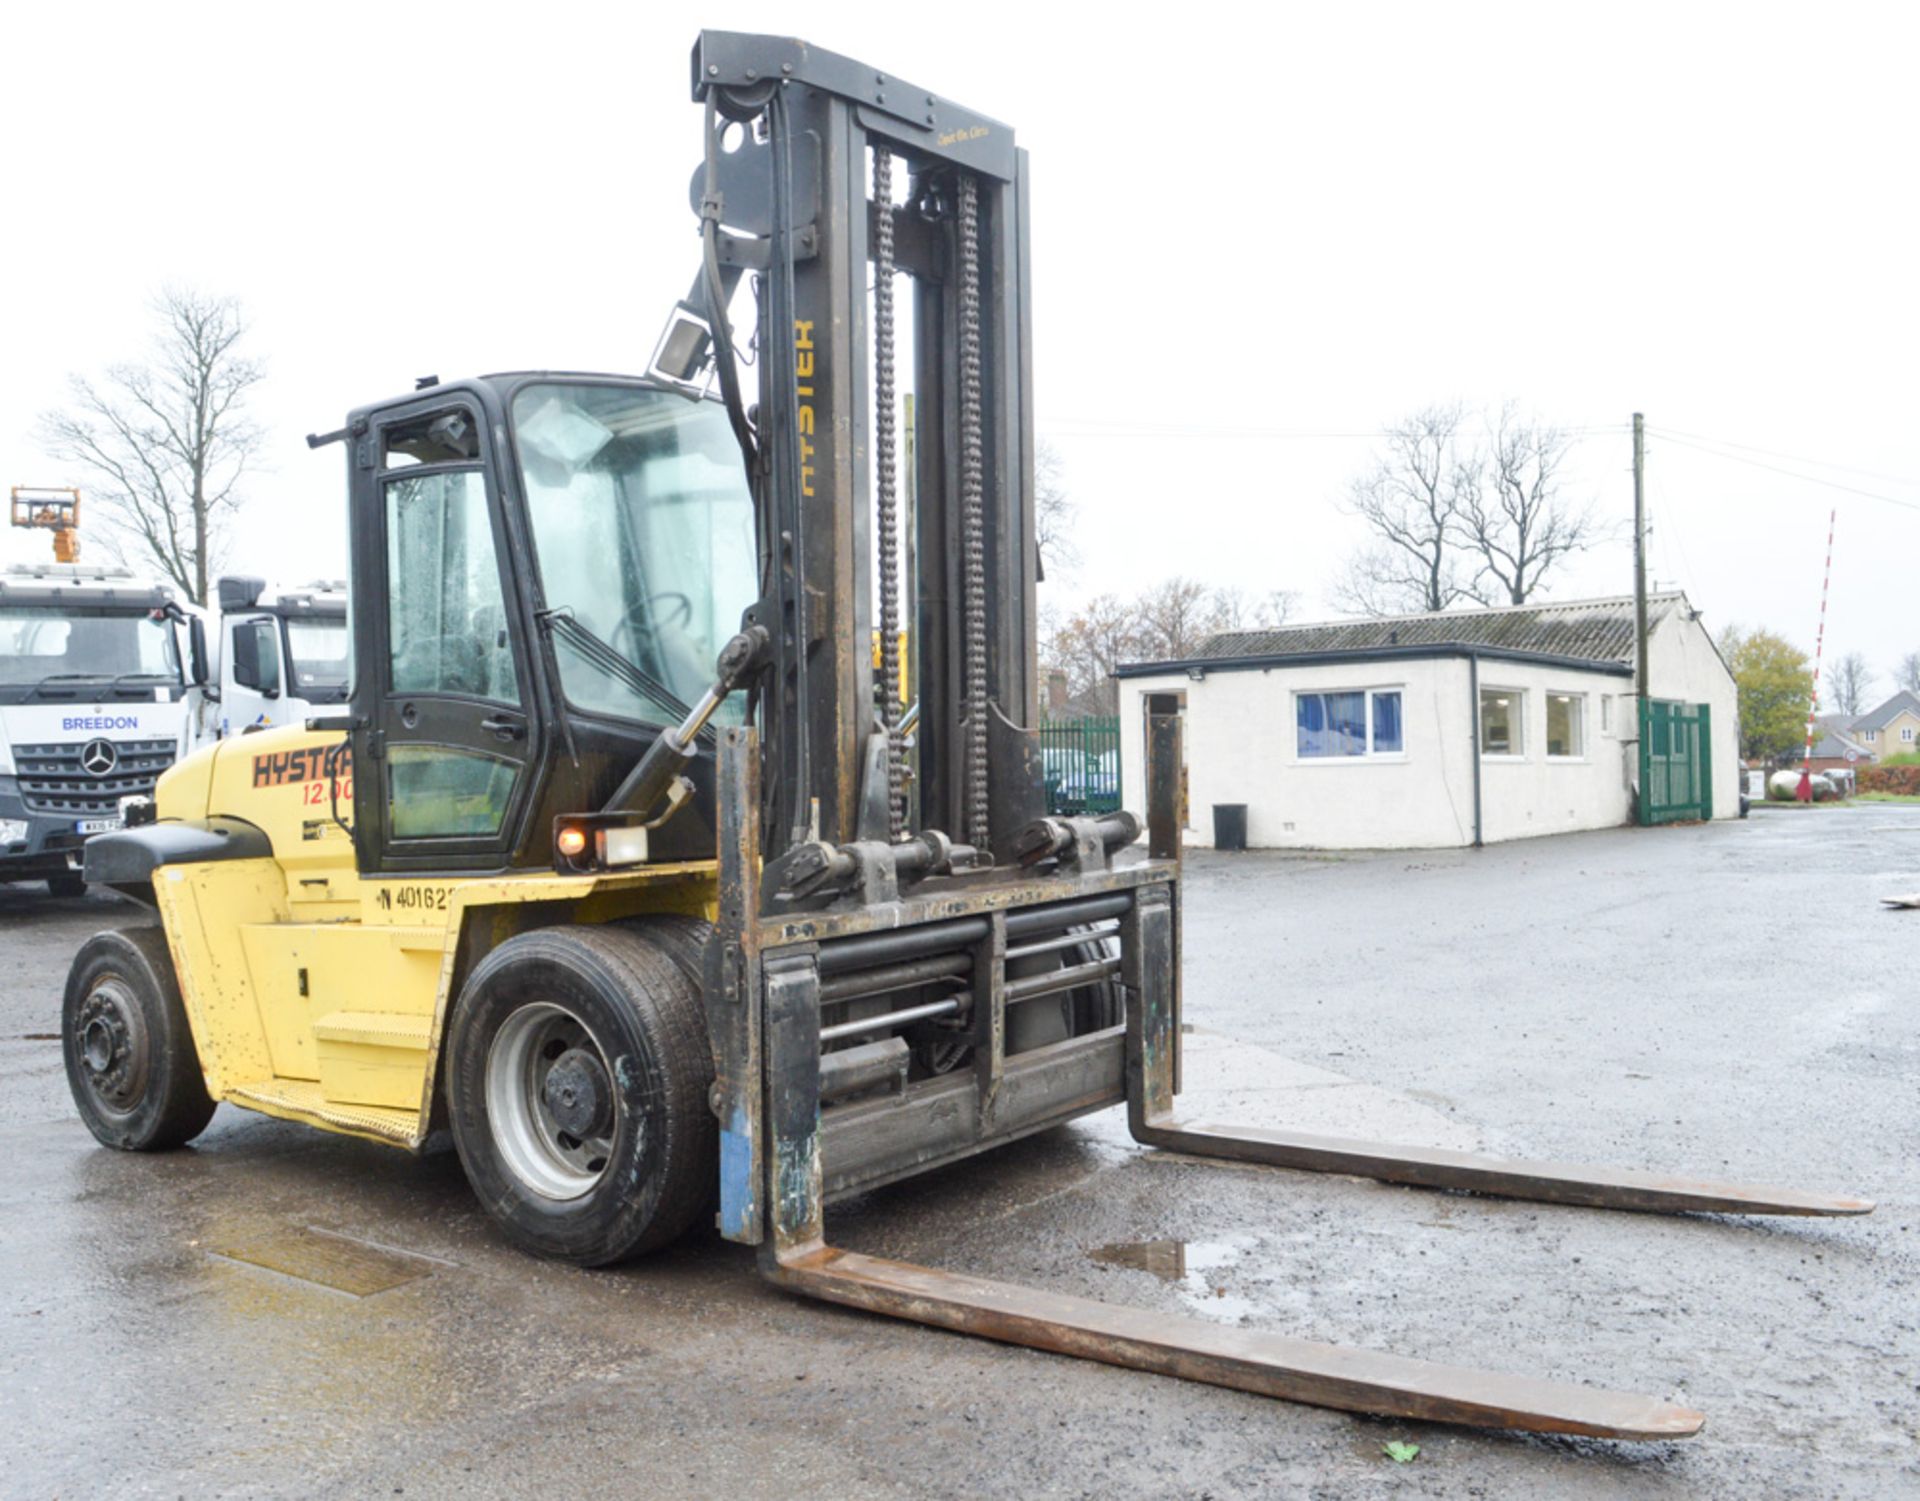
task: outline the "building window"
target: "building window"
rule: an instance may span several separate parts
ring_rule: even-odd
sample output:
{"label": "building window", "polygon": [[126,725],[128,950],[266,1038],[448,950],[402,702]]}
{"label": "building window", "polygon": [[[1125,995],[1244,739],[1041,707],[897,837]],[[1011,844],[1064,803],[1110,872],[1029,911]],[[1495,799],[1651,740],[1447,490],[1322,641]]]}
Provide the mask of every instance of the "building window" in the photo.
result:
{"label": "building window", "polygon": [[1585,755],[1584,732],[1585,695],[1547,693],[1546,753],[1549,757],[1578,758]]}
{"label": "building window", "polygon": [[1480,695],[1480,745],[1483,756],[1523,756],[1525,751],[1523,727],[1525,694],[1521,691],[1499,688],[1482,688]]}
{"label": "building window", "polygon": [[1401,755],[1405,751],[1400,690],[1353,691],[1296,694],[1297,754],[1301,759]]}
{"label": "building window", "polygon": [[1861,738],[1867,742],[1871,743],[1877,739],[1877,730],[1868,729],[1861,732]]}
{"label": "building window", "polygon": [[1610,694],[1601,694],[1600,699],[1600,727],[1602,735],[1611,735],[1613,731],[1613,706],[1614,696]]}
{"label": "building window", "polygon": [[1911,726],[1902,727],[1901,736],[1903,742],[1912,743],[1915,739],[1915,728]]}

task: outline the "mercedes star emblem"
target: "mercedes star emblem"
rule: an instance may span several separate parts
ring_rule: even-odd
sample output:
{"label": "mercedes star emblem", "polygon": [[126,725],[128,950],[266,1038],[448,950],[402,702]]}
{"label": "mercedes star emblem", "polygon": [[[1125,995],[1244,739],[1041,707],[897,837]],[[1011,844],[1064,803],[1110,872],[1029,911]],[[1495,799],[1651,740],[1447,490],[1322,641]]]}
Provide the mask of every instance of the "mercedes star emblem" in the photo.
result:
{"label": "mercedes star emblem", "polygon": [[80,757],[82,768],[95,777],[102,777],[112,772],[117,764],[118,757],[116,749],[108,740],[94,739],[83,747]]}

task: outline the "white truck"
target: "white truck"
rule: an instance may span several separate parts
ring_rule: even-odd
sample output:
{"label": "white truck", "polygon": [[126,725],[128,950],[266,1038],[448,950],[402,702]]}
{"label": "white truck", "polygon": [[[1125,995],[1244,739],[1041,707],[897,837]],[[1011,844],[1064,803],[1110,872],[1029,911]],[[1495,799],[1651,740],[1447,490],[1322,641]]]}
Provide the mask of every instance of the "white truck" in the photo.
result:
{"label": "white truck", "polygon": [[84,890],[79,854],[87,836],[122,826],[124,799],[151,795],[157,776],[196,744],[199,689],[207,674],[204,623],[170,585],[138,577],[123,569],[59,563],[11,567],[0,575],[0,881],[45,880],[53,895],[76,896]]}
{"label": "white truck", "polygon": [[215,594],[219,609],[212,667],[195,734],[202,741],[346,712],[349,657],[346,584],[337,580],[290,587],[271,586],[262,577],[231,575],[217,579]]}

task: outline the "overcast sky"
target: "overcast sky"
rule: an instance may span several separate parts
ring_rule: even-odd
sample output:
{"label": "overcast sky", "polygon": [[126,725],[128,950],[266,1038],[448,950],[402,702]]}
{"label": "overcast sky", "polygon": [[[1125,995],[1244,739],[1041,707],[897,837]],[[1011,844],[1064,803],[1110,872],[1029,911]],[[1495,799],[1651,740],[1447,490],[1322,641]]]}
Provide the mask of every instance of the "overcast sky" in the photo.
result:
{"label": "overcast sky", "polygon": [[[534,367],[638,371],[696,262],[686,189],[700,139],[686,59],[697,25],[780,31],[803,17],[809,38],[1008,122],[1033,156],[1035,372],[1039,429],[1057,442],[1084,519],[1081,566],[1055,598],[1138,589],[1176,572],[1249,590],[1299,589],[1314,616],[1358,532],[1336,504],[1382,426],[1431,401],[1515,402],[1582,435],[1570,488],[1618,520],[1622,541],[1569,567],[1549,591],[1561,599],[1629,590],[1630,412],[1648,413],[1655,577],[1685,586],[1712,626],[1764,623],[1812,647],[1829,505],[1839,506],[1828,651],[1863,650],[1882,674],[1920,642],[1913,575],[1920,548],[1920,261],[1915,208],[1917,10],[1909,6],[1345,5],[1114,7],[807,5],[403,5],[10,6],[0,28],[7,68],[0,439],[8,482],[67,482],[32,442],[35,414],[62,399],[66,375],[141,353],[153,290],[172,280],[241,298],[271,373],[255,406],[272,435],[228,564],[292,581],[344,569],[341,450],[309,454],[301,437],[422,376]],[[43,556],[45,538],[8,533],[5,559]]]}

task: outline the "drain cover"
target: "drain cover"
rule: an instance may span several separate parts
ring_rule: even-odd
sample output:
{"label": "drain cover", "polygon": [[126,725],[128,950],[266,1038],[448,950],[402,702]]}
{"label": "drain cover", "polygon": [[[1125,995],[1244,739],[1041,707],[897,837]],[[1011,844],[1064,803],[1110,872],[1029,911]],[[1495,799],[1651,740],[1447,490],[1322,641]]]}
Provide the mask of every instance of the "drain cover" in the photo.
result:
{"label": "drain cover", "polygon": [[209,1248],[213,1255],[266,1269],[358,1297],[366,1297],[427,1276],[444,1263],[363,1243],[342,1235],[309,1229],[294,1229]]}

